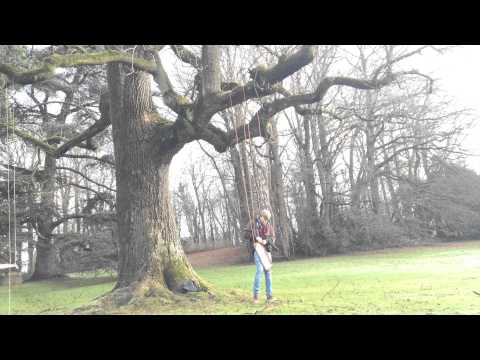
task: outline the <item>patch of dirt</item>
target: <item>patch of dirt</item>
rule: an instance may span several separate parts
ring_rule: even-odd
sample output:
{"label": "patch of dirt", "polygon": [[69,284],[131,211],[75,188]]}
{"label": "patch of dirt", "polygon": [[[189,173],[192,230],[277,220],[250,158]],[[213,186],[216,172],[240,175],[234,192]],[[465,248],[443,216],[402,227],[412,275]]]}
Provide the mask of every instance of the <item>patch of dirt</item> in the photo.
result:
{"label": "patch of dirt", "polygon": [[193,267],[200,267],[215,266],[226,265],[243,264],[248,263],[249,259],[248,248],[241,246],[243,247],[226,248],[203,251],[187,254],[189,260]]}
{"label": "patch of dirt", "polygon": [[[228,265],[245,264],[249,264],[249,255],[246,247],[240,246],[242,247],[216,249],[212,250],[208,250],[187,254],[189,260],[193,267],[225,266]],[[345,256],[367,256],[375,254],[381,254],[409,251],[413,252],[433,248],[461,248],[470,245],[479,244],[479,241],[465,241],[461,242],[438,242],[426,243],[409,246],[401,246],[376,249],[351,251],[341,254],[333,254],[326,257]],[[276,262],[280,262],[284,259],[278,258],[274,258]],[[295,259],[299,260],[304,259],[304,257],[299,256]]]}

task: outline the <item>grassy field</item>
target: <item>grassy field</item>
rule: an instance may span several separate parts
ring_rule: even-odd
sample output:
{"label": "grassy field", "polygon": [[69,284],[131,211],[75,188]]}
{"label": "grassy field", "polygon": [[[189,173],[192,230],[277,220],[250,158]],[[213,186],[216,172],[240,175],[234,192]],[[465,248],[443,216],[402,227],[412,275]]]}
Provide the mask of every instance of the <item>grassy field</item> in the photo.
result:
{"label": "grassy field", "polygon": [[[473,294],[473,290],[480,290],[480,241],[437,246],[390,250],[276,263],[273,270],[274,295],[277,301],[267,306],[263,301],[257,305],[251,304],[250,295],[254,271],[254,265],[203,268],[196,270],[215,287],[218,296],[214,299],[205,294],[177,297],[170,301],[151,299],[140,306],[133,304],[119,309],[116,313],[141,314],[157,313],[162,314],[480,314],[480,296]],[[112,288],[114,280],[108,277],[90,278],[79,277],[60,281],[45,281],[15,286],[12,291],[11,306],[13,314],[59,314],[68,313]],[[8,289],[4,285],[0,290],[0,315],[8,312]]]}

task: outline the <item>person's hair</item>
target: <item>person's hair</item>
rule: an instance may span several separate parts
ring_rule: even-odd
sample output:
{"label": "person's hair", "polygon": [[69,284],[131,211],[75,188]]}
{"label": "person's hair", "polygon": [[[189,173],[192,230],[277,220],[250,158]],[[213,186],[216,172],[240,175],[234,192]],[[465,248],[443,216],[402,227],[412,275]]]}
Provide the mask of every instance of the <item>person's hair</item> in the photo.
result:
{"label": "person's hair", "polygon": [[269,210],[267,209],[263,209],[260,213],[261,216],[265,218],[266,218],[269,222],[271,218],[271,214]]}

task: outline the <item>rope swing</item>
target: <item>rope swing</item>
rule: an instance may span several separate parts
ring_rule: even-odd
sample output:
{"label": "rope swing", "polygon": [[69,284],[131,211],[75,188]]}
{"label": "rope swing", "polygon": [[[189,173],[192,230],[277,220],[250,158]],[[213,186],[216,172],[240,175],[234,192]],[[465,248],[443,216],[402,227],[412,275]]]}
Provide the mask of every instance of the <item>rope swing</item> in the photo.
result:
{"label": "rope swing", "polygon": [[[240,169],[244,178],[243,185],[247,208],[247,212],[251,233],[254,234],[255,220],[255,213],[259,211],[260,201],[262,200],[269,208],[271,211],[270,190],[267,188],[266,197],[260,196],[259,192],[260,184],[257,178],[253,180],[248,168],[248,156],[246,153],[246,170],[241,157],[240,158]],[[250,127],[250,122],[245,121],[243,124],[243,129],[245,140],[249,142],[250,159],[255,176],[259,174],[255,171],[256,163],[256,151],[254,151],[252,141]],[[233,123],[236,140],[236,144],[240,143],[237,129],[239,125],[239,120],[233,108],[233,102],[230,93],[229,95],[231,108],[233,109]],[[243,115],[246,116],[248,109],[248,103],[245,91],[243,87],[243,105]],[[260,106],[263,107],[261,98],[257,91],[256,77],[255,77],[253,86],[257,97],[260,102]],[[262,134],[259,114],[257,110],[256,116],[259,134],[260,136]],[[271,175],[267,173],[267,178],[266,182],[267,186],[271,186]],[[254,205],[253,185],[257,188],[255,193],[256,201]],[[249,182],[250,190],[248,191],[246,182]],[[271,142],[269,138],[267,142]]]}
{"label": "rope swing", "polygon": [[[13,111],[9,108],[7,98],[7,93],[5,88],[4,98],[5,102],[4,106],[6,119],[5,118],[6,126],[6,140],[8,161],[7,162],[7,191],[8,213],[8,244],[9,264],[0,264],[0,270],[8,270],[8,313],[10,316],[11,310],[11,301],[12,297],[11,280],[11,273],[12,269],[18,270],[17,260],[16,225],[16,170],[12,163],[12,157],[11,145],[14,141],[15,129],[15,117]],[[10,195],[11,191],[10,182],[10,166],[13,170],[13,200]],[[12,214],[13,216],[13,240],[12,237],[12,230],[11,226],[12,222]],[[13,255],[14,257],[12,261],[12,241],[13,243]],[[12,131],[9,131],[10,126],[12,126]]]}

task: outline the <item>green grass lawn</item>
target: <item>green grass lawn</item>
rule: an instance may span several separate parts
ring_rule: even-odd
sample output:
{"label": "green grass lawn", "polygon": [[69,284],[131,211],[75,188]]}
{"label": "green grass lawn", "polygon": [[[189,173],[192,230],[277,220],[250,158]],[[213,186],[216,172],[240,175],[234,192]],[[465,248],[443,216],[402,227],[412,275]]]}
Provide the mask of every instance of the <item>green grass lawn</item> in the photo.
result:
{"label": "green grass lawn", "polygon": [[[163,302],[152,299],[141,305],[129,305],[120,309],[115,313],[144,314],[152,313],[169,314],[465,314],[480,314],[480,297],[474,294],[473,290],[480,290],[480,241],[451,245],[389,250],[276,263],[272,272],[274,295],[278,301],[267,306],[263,302],[257,305],[250,303],[250,294],[255,269],[253,265],[203,268],[196,271],[213,285],[219,295],[214,301],[204,294],[179,297],[177,301]],[[58,314],[67,313],[80,306],[88,303],[98,296],[112,288],[114,280],[108,277],[89,278],[79,277],[65,280],[29,283],[15,286],[12,291],[11,306],[13,314]],[[0,290],[0,314],[8,314],[8,289],[4,285]]]}

